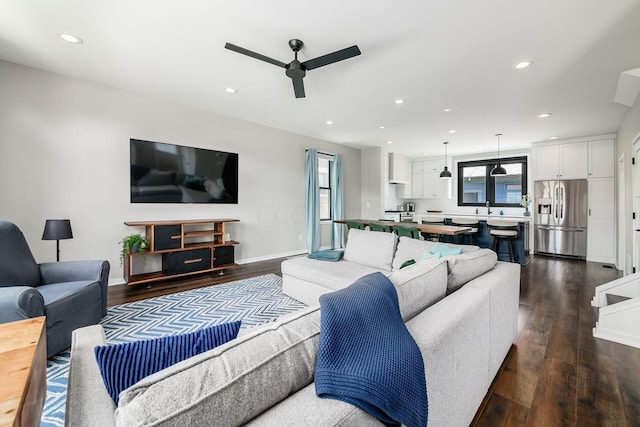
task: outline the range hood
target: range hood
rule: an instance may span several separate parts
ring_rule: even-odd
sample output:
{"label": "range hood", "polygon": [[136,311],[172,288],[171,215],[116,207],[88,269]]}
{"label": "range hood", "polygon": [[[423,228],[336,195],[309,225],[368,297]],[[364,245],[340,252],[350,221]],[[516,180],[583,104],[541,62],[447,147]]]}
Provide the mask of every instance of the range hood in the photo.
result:
{"label": "range hood", "polygon": [[408,158],[402,155],[395,153],[389,153],[389,184],[410,184],[410,163]]}

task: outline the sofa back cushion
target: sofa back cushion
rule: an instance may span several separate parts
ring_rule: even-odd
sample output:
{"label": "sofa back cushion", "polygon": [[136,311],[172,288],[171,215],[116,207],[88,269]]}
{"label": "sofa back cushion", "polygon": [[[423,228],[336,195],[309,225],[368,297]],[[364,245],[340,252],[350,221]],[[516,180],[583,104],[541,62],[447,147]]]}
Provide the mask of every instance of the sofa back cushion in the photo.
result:
{"label": "sofa back cushion", "polygon": [[402,318],[406,321],[410,319],[444,297],[447,289],[447,264],[444,259],[432,258],[431,259],[423,260],[402,269],[394,272],[388,277],[395,287],[397,292]]}
{"label": "sofa back cushion", "polygon": [[375,232],[355,229],[349,229],[348,239],[344,253],[343,259],[352,262],[382,270],[391,271],[398,238],[394,233]]}
{"label": "sofa back cushion", "polygon": [[497,260],[497,256],[495,252],[489,249],[481,249],[476,251],[445,257],[448,265],[448,273],[447,293],[451,293],[470,281],[492,269],[496,264]]}
{"label": "sofa back cushion", "polygon": [[312,382],[316,363],[320,326],[319,307],[301,311],[284,319],[255,329],[221,346],[167,368],[140,381],[121,393],[116,418],[116,425],[241,425]]}
{"label": "sofa back cushion", "polygon": [[457,247],[462,248],[462,254],[479,250],[479,246],[463,245],[455,245],[415,239],[405,237],[401,237],[397,246],[397,250],[393,259],[392,266],[393,271],[399,270],[403,263],[411,259],[418,261],[427,257],[422,257],[426,250],[427,253],[437,245],[448,247]]}

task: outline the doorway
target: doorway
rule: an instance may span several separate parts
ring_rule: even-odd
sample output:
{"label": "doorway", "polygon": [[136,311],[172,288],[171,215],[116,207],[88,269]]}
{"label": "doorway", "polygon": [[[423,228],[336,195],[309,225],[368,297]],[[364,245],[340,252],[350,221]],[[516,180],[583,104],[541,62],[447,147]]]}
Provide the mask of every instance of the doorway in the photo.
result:
{"label": "doorway", "polygon": [[617,176],[617,197],[618,201],[617,205],[618,209],[617,221],[618,225],[618,248],[617,269],[623,271],[624,275],[630,274],[632,270],[632,262],[627,261],[626,252],[626,243],[624,237],[626,234],[626,217],[627,213],[626,208],[626,181],[625,177],[626,175],[625,154],[623,153],[618,159]]}

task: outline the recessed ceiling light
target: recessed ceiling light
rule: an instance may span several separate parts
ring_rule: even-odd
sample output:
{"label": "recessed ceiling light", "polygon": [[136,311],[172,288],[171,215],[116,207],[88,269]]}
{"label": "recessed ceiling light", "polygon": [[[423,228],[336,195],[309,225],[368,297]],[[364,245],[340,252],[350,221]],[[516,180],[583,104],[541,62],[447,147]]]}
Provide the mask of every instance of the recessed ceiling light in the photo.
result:
{"label": "recessed ceiling light", "polygon": [[387,144],[391,144],[394,142],[391,141],[387,141]]}
{"label": "recessed ceiling light", "polygon": [[422,154],[423,156],[427,156],[429,154],[427,152],[423,152]]}
{"label": "recessed ceiling light", "polygon": [[397,99],[393,102],[395,102],[395,104],[402,104],[406,101],[403,99]]}
{"label": "recessed ceiling light", "polygon": [[560,138],[557,136],[550,136],[549,138],[550,140],[554,140]]}
{"label": "recessed ceiling light", "polygon": [[59,37],[65,41],[69,43],[76,44],[82,44],[83,40],[77,36],[71,34],[65,33],[58,33]]}
{"label": "recessed ceiling light", "polygon": [[450,134],[456,133],[456,130],[452,130],[454,129],[450,130],[449,131]]}
{"label": "recessed ceiling light", "polygon": [[385,126],[379,126],[379,129],[383,130],[384,128],[385,130]]}
{"label": "recessed ceiling light", "polygon": [[333,121],[329,120],[327,120],[326,123],[328,125],[333,125],[334,123]]}
{"label": "recessed ceiling light", "polygon": [[536,116],[539,118],[546,118],[551,116],[553,114],[546,112],[542,113],[541,113]]}
{"label": "recessed ceiling light", "polygon": [[233,89],[235,88],[228,87],[226,89],[225,87],[225,92],[233,94],[237,93],[237,90]]}
{"label": "recessed ceiling light", "polygon": [[450,112],[453,110],[450,108],[445,108],[444,107],[443,112]]}
{"label": "recessed ceiling light", "polygon": [[522,61],[518,63],[515,66],[516,69],[523,69],[529,67],[531,64],[532,66],[532,61]]}

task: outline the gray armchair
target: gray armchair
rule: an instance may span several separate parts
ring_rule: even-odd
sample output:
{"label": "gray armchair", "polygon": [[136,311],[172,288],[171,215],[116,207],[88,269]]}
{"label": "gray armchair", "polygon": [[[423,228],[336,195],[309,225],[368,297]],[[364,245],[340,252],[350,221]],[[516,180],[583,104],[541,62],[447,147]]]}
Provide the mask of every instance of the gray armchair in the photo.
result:
{"label": "gray armchair", "polygon": [[56,262],[37,264],[20,229],[11,222],[0,220],[0,323],[42,316],[46,316],[47,358],[70,347],[71,333],[74,329],[98,323],[107,314],[107,289],[110,266],[108,261],[82,261]]}

